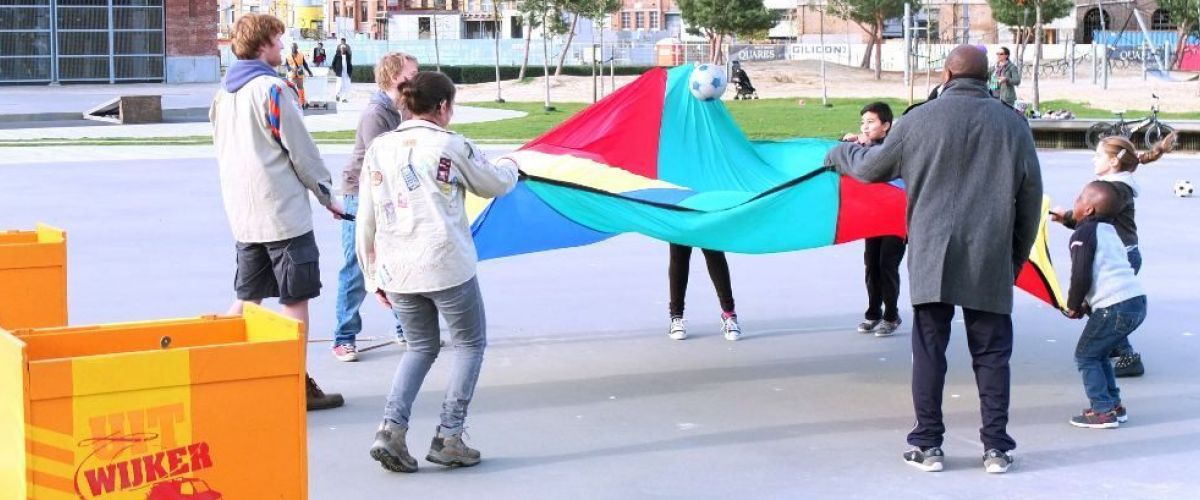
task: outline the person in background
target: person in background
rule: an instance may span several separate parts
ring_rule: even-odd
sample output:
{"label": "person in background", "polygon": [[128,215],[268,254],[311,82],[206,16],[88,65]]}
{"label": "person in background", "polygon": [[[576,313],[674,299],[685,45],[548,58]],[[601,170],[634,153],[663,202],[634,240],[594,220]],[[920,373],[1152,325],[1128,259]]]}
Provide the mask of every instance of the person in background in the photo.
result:
{"label": "person in background", "polygon": [[301,108],[307,108],[307,102],[304,87],[304,73],[307,72],[309,77],[313,75],[303,54],[299,49],[298,44],[293,43],[289,54],[284,60],[284,65],[287,70],[289,79],[297,89]]}
{"label": "person in background", "polygon": [[[375,68],[375,80],[379,88],[361,114],[356,133],[355,146],[343,173],[343,198],[346,214],[357,214],[359,205],[358,197],[363,158],[370,145],[378,136],[394,130],[402,123],[404,116],[401,88],[418,72],[418,63],[415,57],[400,52],[392,52],[381,57]],[[364,280],[356,255],[355,235],[357,222],[345,219],[342,223],[342,247],[345,263],[339,273],[336,307],[337,323],[334,331],[333,356],[339,361],[350,362],[359,360],[355,340],[362,329],[362,321],[359,309],[366,295]],[[405,343],[403,330],[397,315],[395,326],[395,336],[397,343]]]}
{"label": "person in background", "polygon": [[313,58],[314,64],[318,67],[323,67],[325,60],[326,62],[327,55],[322,42],[318,42],[313,52]]}
{"label": "person in background", "polygon": [[342,102],[347,102],[352,89],[352,77],[353,68],[350,48],[346,41],[343,37],[335,50],[335,54],[331,63],[331,67],[338,79],[335,85],[335,101]]}
{"label": "person in background", "polygon": [[1009,60],[1010,53],[1008,47],[1002,47],[996,52],[997,62],[988,81],[989,89],[998,99],[1012,107],[1017,99],[1015,88],[1021,84],[1021,68]]}

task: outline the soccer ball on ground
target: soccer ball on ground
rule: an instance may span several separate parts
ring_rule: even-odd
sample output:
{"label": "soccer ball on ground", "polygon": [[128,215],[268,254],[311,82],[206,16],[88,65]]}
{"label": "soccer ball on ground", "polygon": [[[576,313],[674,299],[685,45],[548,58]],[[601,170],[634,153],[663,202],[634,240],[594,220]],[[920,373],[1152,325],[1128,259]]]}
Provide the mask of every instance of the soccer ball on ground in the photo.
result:
{"label": "soccer ball on ground", "polygon": [[1174,194],[1178,197],[1192,197],[1194,190],[1192,183],[1186,180],[1177,180],[1174,184],[1173,188]]}
{"label": "soccer ball on ground", "polygon": [[694,68],[690,76],[689,89],[696,98],[702,101],[709,101],[721,98],[727,89],[728,79],[724,66],[712,64],[700,64]]}

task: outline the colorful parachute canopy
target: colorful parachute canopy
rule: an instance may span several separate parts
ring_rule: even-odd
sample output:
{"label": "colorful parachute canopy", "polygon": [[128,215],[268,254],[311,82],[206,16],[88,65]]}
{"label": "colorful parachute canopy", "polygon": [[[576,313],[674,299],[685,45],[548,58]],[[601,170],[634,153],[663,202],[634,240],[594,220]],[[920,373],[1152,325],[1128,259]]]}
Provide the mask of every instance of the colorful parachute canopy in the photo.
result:
{"label": "colorful parachute canopy", "polygon": [[[669,70],[654,69],[506,157],[526,174],[512,193],[494,200],[469,199],[473,235],[480,260],[589,244],[626,232],[636,232],[656,239],[696,247],[740,253],[771,253],[827,246],[879,235],[906,236],[903,184],[867,184],[839,175],[821,162],[834,141],[815,139],[763,142],[749,142],[720,101],[699,101],[687,89],[690,65]],[[1046,254],[1045,267],[1030,266],[1035,275],[1024,280],[1041,288],[1034,295],[1058,306],[1057,284]]]}

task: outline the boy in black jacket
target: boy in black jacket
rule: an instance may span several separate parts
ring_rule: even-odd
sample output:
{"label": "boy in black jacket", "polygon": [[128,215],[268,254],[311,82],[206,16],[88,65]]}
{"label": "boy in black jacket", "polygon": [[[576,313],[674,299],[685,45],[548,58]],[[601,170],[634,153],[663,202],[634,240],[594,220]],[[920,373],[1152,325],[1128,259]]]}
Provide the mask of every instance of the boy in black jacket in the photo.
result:
{"label": "boy in black jacket", "polygon": [[1077,345],[1075,358],[1090,404],[1082,413],[1069,419],[1073,426],[1086,428],[1115,428],[1128,419],[1115,379],[1114,368],[1107,354],[1144,322],[1146,314],[1146,296],[1128,259],[1124,245],[1113,223],[1113,217],[1124,209],[1120,194],[1111,182],[1095,181],[1088,184],[1076,200],[1073,213],[1079,222],[1070,240],[1072,268],[1067,304],[1069,317],[1077,319],[1087,314],[1089,318]]}

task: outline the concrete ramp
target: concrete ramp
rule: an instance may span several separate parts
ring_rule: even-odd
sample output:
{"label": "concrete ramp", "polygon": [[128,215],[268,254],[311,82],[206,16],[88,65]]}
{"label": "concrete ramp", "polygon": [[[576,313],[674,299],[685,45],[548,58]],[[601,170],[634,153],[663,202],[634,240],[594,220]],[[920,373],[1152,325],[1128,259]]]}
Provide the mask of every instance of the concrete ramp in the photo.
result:
{"label": "concrete ramp", "polygon": [[136,96],[121,96],[105,102],[89,110],[82,115],[84,119],[120,124],[134,124],[159,123],[163,122],[162,95],[138,95]]}

